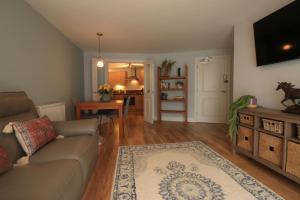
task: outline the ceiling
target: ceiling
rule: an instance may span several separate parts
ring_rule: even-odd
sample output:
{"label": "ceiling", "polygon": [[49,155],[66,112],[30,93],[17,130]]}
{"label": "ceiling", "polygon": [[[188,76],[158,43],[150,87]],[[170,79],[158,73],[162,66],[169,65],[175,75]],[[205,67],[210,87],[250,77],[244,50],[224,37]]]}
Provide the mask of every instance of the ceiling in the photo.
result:
{"label": "ceiling", "polygon": [[44,1],[38,0],[26,0],[29,4],[72,41],[83,50],[90,51],[97,50],[97,41],[96,32],[103,32],[104,36],[101,38],[103,43],[102,50],[106,52],[139,53],[154,53],[198,50],[209,49],[230,49],[233,45],[233,25],[250,16],[257,13],[268,13],[277,9],[292,1],[293,0],[146,0],[48,0]]}

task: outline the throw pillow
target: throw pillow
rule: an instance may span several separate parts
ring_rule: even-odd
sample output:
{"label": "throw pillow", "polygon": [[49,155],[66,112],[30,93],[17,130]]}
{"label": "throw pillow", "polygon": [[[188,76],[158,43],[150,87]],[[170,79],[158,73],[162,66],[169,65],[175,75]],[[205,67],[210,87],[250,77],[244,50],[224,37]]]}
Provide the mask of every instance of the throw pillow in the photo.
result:
{"label": "throw pillow", "polygon": [[44,116],[44,117],[27,121],[21,122],[13,122],[13,126],[17,139],[25,152],[29,156],[30,156],[39,149],[45,145],[49,142],[53,140],[57,137],[57,134],[51,122],[47,116]]}
{"label": "throw pillow", "polygon": [[11,161],[8,156],[7,152],[6,151],[3,147],[0,146],[0,174],[1,174],[9,170],[13,167],[13,165]]}
{"label": "throw pillow", "polygon": [[10,134],[13,133],[13,129],[12,124],[10,121],[4,128],[2,131],[2,132],[6,134]]}
{"label": "throw pillow", "polygon": [[24,166],[25,165],[29,164],[29,156],[24,156],[20,158],[19,158],[13,166],[16,167]]}

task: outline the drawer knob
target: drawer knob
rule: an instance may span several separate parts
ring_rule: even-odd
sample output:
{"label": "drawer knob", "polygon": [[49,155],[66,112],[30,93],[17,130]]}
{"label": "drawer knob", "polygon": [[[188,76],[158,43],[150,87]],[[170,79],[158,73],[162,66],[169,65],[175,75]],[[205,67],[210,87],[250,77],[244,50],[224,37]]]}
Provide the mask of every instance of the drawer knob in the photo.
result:
{"label": "drawer knob", "polygon": [[270,146],[269,145],[269,150],[273,152],[274,152],[274,147]]}
{"label": "drawer knob", "polygon": [[246,136],[244,137],[245,141],[248,141],[250,139]]}

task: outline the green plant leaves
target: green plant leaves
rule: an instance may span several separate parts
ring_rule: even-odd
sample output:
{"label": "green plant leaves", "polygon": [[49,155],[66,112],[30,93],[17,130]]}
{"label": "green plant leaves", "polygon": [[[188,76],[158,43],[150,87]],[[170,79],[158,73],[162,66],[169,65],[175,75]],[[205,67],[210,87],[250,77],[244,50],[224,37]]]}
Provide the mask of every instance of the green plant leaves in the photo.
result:
{"label": "green plant leaves", "polygon": [[243,108],[247,107],[249,104],[250,99],[255,98],[254,96],[250,95],[243,95],[245,96],[241,96],[238,100],[234,102],[230,105],[229,116],[229,136],[232,138],[238,133],[237,128],[238,122],[239,120],[238,115],[238,111]]}

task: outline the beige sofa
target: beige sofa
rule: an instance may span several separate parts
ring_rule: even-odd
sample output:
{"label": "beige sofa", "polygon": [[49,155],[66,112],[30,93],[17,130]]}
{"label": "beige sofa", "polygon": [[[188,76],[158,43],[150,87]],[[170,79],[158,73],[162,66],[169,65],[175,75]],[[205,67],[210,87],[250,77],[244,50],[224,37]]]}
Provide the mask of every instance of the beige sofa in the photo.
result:
{"label": "beige sofa", "polygon": [[[16,167],[5,173],[0,176],[0,200],[77,200],[81,199],[90,176],[96,163],[98,151],[98,125],[97,120],[79,120],[81,121],[55,122],[55,128],[60,135],[64,135],[65,139],[58,139],[51,142],[36,152],[30,159],[30,163],[24,166]],[[11,93],[0,93],[0,145],[5,148],[13,162],[25,155],[14,134],[7,135],[2,133],[3,127],[9,122],[19,120],[27,120],[39,117],[35,108],[24,92],[13,92]]]}

